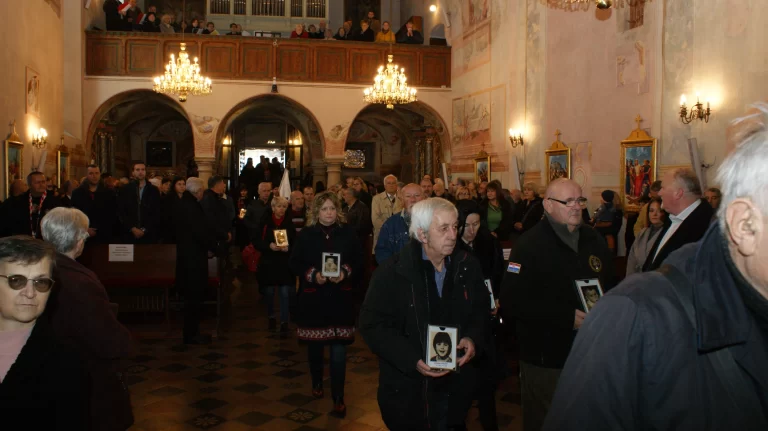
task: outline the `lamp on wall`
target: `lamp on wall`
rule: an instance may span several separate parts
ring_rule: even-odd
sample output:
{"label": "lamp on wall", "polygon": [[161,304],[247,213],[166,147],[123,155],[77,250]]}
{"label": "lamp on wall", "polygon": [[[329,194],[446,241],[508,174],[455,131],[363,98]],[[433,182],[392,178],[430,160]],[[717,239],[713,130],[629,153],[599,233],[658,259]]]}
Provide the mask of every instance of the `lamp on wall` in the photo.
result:
{"label": "lamp on wall", "polygon": [[699,93],[696,94],[697,101],[691,108],[689,113],[686,104],[686,96],[683,94],[680,99],[680,110],[679,114],[681,122],[684,124],[690,124],[694,119],[702,120],[706,123],[708,123],[711,114],[710,103],[708,100],[706,103],[706,110],[703,106],[699,99]]}
{"label": "lamp on wall", "polygon": [[509,131],[509,136],[510,142],[513,148],[520,146],[522,147],[524,145],[524,141],[521,133],[510,128]]}
{"label": "lamp on wall", "polygon": [[231,145],[231,138],[228,136],[226,136],[223,141],[223,146],[228,147],[232,146]]}
{"label": "lamp on wall", "polygon": [[47,136],[48,136],[47,132],[44,128],[40,128],[37,132],[34,133],[32,142],[32,146],[37,149],[44,149],[47,145]]}

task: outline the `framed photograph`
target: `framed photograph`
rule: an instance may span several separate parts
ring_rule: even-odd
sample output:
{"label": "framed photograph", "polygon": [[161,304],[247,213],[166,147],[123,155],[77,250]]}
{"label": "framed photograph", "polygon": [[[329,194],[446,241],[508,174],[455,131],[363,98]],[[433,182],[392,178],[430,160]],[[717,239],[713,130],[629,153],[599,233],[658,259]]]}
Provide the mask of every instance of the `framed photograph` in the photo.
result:
{"label": "framed photograph", "polygon": [[321,275],[326,278],[331,277],[339,277],[341,269],[341,255],[338,253],[332,253],[326,252],[322,254],[322,268]]}
{"label": "framed photograph", "polygon": [[656,181],[657,163],[657,140],[653,138],[644,130],[639,127],[642,119],[639,115],[635,120],[638,124],[637,128],[631,132],[627,139],[620,142],[620,197],[625,212],[638,212],[642,206],[642,202],[648,198],[651,184]]}
{"label": "framed photograph", "polygon": [[457,364],[458,360],[457,355],[458,333],[458,329],[454,327],[447,327],[443,326],[429,325],[427,333],[427,349],[426,364],[431,368],[437,370],[450,370],[455,371],[458,369]]}
{"label": "framed photograph", "polygon": [[599,279],[595,278],[594,279],[576,280],[575,283],[583,308],[586,313],[589,313],[596,303],[603,295],[603,291]]}
{"label": "framed photograph", "polygon": [[491,310],[494,310],[496,307],[495,303],[495,299],[492,288],[491,280],[490,279],[486,279],[485,278],[484,283],[490,295],[490,300]]}
{"label": "framed photograph", "polygon": [[556,136],[556,140],[545,153],[546,159],[545,163],[546,175],[546,182],[548,183],[560,178],[571,178],[571,150],[560,139],[561,134],[558,129],[555,134]]}
{"label": "framed photograph", "polygon": [[70,177],[70,154],[68,150],[65,146],[60,146],[57,155],[57,184],[60,189],[64,184]]}
{"label": "framed photograph", "polygon": [[23,166],[23,142],[12,140],[6,140],[4,143],[4,167],[5,193],[4,200],[8,199],[10,196],[11,183],[15,180],[24,178]]}
{"label": "framed photograph", "polygon": [[25,99],[26,113],[34,115],[39,118],[40,116],[40,76],[36,71],[28,67],[26,69],[25,92]]}
{"label": "framed photograph", "polygon": [[485,181],[490,181],[491,169],[491,163],[490,156],[482,150],[481,153],[474,160],[474,180],[476,184]]}
{"label": "framed photograph", "polygon": [[287,230],[283,229],[278,229],[280,230],[274,230],[273,232],[276,246],[281,247],[286,247],[289,245],[287,235]]}

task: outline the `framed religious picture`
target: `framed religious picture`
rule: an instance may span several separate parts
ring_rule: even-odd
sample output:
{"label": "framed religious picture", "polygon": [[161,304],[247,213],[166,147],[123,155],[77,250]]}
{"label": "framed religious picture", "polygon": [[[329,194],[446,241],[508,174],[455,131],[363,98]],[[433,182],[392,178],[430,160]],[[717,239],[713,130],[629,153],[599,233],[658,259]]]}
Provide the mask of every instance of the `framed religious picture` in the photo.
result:
{"label": "framed religious picture", "polygon": [[458,333],[458,329],[454,327],[428,325],[426,345],[427,346],[426,363],[430,368],[437,370],[447,370],[458,371],[457,363],[458,361],[457,355]]}
{"label": "framed religious picture", "polygon": [[70,154],[67,148],[63,145],[59,147],[57,154],[57,184],[59,188],[63,187],[64,183],[69,179],[70,175]]}
{"label": "framed religious picture", "polygon": [[341,269],[341,255],[338,253],[323,252],[322,255],[322,268],[321,275],[326,278],[333,277],[339,277]]}
{"label": "framed religious picture", "polygon": [[487,182],[490,181],[491,169],[491,163],[490,156],[482,150],[474,160],[474,180],[476,184],[485,181]]}
{"label": "framed religious picture", "polygon": [[15,180],[24,178],[23,165],[23,149],[24,151],[23,143],[18,140],[18,136],[12,133],[9,140],[5,140],[3,149],[4,157],[4,173],[5,191],[4,200],[8,199],[11,195],[10,191],[11,185]]}
{"label": "framed religious picture", "polygon": [[571,150],[560,139],[561,133],[558,129],[555,134],[557,140],[552,143],[549,149],[545,151],[546,158],[545,162],[546,176],[546,184],[560,178],[571,178]]}
{"label": "framed religious picture", "polygon": [[637,128],[631,132],[629,136],[620,143],[620,198],[625,212],[638,212],[649,196],[651,184],[656,181],[657,163],[657,140],[653,138],[644,130],[639,127],[643,119],[638,115],[635,120],[637,124]]}
{"label": "framed religious picture", "polygon": [[286,247],[289,245],[287,235],[287,230],[283,229],[278,229],[280,230],[274,230],[273,232],[276,246],[279,247]]}
{"label": "framed religious picture", "polygon": [[603,295],[603,291],[599,279],[596,278],[592,279],[576,280],[575,283],[578,294],[585,312],[589,313],[596,303]]}
{"label": "framed religious picture", "polygon": [[36,71],[28,67],[26,69],[25,92],[25,105],[27,114],[31,114],[39,118],[40,116],[40,76]]}

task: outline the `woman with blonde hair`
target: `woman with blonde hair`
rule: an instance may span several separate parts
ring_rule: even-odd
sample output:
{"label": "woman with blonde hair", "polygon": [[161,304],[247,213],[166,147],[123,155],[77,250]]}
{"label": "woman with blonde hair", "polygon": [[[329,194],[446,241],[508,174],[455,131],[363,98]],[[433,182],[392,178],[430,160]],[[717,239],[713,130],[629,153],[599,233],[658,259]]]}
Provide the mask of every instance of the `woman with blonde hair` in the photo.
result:
{"label": "woman with blonde hair", "polygon": [[[335,193],[324,192],[317,195],[310,204],[306,226],[299,232],[290,261],[291,271],[300,278],[296,319],[298,327],[298,340],[307,345],[309,364],[312,381],[312,395],[316,398],[322,398],[324,394],[323,387],[324,349],[327,344],[330,350],[331,391],[334,404],[332,415],[343,418],[347,414],[344,402],[344,387],[346,367],[346,346],[354,342],[355,322],[354,300],[356,296],[354,289],[358,284],[357,279],[362,276],[362,249],[354,229],[344,224],[340,201]],[[335,253],[338,257],[339,276],[324,275],[323,266],[327,253]]]}
{"label": "woman with blonde hair", "polygon": [[465,186],[459,186],[456,191],[455,196],[456,201],[463,200],[470,200],[471,198],[471,193],[469,189]]}
{"label": "woman with blonde hair", "polygon": [[539,195],[539,185],[533,182],[526,182],[523,187],[523,200],[525,203],[523,210],[516,218],[516,222],[514,226],[515,231],[519,233],[525,232],[537,224],[542,219],[544,211],[543,206],[543,200]]}

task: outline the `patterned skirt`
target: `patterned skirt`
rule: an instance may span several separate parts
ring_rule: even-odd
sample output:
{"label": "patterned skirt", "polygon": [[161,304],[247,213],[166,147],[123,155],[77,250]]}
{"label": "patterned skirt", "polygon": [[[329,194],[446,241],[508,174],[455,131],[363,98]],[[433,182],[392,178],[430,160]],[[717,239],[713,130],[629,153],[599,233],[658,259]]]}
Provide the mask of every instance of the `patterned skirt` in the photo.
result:
{"label": "patterned skirt", "polygon": [[330,344],[343,344],[347,345],[353,343],[355,330],[354,326],[335,326],[317,328],[303,327],[300,326],[297,330],[297,336],[299,341],[305,343]]}

